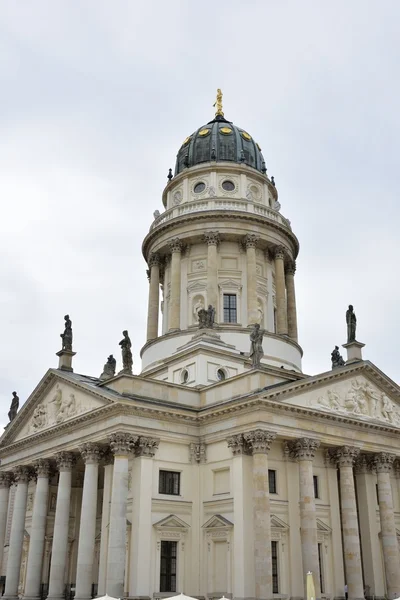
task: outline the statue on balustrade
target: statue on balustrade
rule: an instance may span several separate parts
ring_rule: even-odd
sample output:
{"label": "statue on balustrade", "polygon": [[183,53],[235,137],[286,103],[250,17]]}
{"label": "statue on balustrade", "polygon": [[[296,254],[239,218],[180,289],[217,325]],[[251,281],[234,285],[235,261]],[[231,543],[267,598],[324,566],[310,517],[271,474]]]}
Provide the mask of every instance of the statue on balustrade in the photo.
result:
{"label": "statue on balustrade", "polygon": [[332,368],[332,369],[340,367],[345,365],[345,362],[343,358],[339,352],[339,348],[340,347],[336,346],[335,347],[331,354]]}
{"label": "statue on balustrade", "polygon": [[259,323],[256,323],[253,328],[253,330],[250,335],[251,346],[249,355],[252,360],[252,367],[257,368],[261,366],[261,360],[264,354],[262,345],[264,336],[265,330],[261,328]]}
{"label": "statue on balustrade", "polygon": [[131,347],[132,345],[127,330],[123,330],[123,339],[118,343],[121,347],[122,355],[123,368],[122,372],[132,374],[133,359],[132,356]]}
{"label": "statue on balustrade", "polygon": [[70,319],[69,315],[65,315],[64,317],[65,323],[65,328],[64,333],[60,334],[60,336],[62,339],[62,350],[72,351],[72,343],[73,339],[72,328],[72,322]]}
{"label": "statue on balustrade", "polygon": [[349,305],[348,309],[346,312],[347,334],[347,343],[351,342],[356,341],[356,327],[357,321],[353,306]]}
{"label": "statue on balustrade", "polygon": [[115,376],[116,368],[116,359],[114,358],[112,354],[107,358],[107,361],[103,368],[103,371],[100,377],[101,380],[104,380],[109,379]]}
{"label": "statue on balustrade", "polygon": [[11,402],[10,409],[8,413],[9,421],[12,422],[15,418],[17,414],[19,406],[19,398],[17,394],[17,392],[13,391],[12,394],[13,397]]}

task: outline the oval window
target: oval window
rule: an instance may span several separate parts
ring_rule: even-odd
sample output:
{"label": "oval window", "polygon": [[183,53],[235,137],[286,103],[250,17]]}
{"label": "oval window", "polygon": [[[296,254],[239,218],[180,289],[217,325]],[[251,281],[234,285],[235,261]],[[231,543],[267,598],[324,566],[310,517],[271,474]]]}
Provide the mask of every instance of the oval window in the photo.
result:
{"label": "oval window", "polygon": [[218,381],[224,381],[226,379],[226,375],[224,370],[220,368],[220,369],[217,370],[217,375]]}
{"label": "oval window", "polygon": [[187,369],[184,369],[181,373],[181,381],[184,385],[185,384],[188,382],[189,377],[189,373]]}
{"label": "oval window", "polygon": [[205,190],[206,186],[204,182],[199,182],[195,184],[194,189],[194,193],[198,193],[197,194],[201,193]]}
{"label": "oval window", "polygon": [[234,191],[235,189],[235,185],[232,181],[228,180],[224,180],[222,184],[222,188],[226,191]]}

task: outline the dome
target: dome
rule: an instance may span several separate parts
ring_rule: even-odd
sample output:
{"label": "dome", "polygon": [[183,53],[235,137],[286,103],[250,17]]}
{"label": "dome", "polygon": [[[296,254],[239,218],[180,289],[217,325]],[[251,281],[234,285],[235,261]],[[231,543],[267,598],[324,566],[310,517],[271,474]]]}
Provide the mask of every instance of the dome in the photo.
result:
{"label": "dome", "polygon": [[178,152],[175,169],[175,176],[185,169],[204,162],[215,161],[227,161],[245,164],[265,174],[266,170],[265,162],[259,146],[248,132],[236,126],[221,115],[217,115],[213,120],[197,129],[194,133],[186,138]]}

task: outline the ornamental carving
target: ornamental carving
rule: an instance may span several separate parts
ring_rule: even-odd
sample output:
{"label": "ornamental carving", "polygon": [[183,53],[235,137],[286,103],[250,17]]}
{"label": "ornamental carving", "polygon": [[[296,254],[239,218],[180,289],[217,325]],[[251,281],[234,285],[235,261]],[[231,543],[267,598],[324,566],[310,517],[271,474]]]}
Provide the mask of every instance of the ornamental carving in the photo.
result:
{"label": "ornamental carving", "polygon": [[251,451],[247,444],[246,440],[244,438],[243,434],[237,434],[227,438],[227,443],[232,452],[233,456],[243,455],[247,455],[251,454]]}
{"label": "ornamental carving", "polygon": [[105,466],[113,464],[114,460],[114,455],[110,447],[108,447],[104,449],[102,456],[102,461],[104,465]]}
{"label": "ornamental carving", "polygon": [[220,235],[218,231],[210,231],[204,233],[203,240],[208,245],[218,245],[220,241]]}
{"label": "ornamental carving", "polygon": [[49,478],[52,472],[52,467],[50,461],[45,459],[39,459],[35,461],[34,460],[33,467],[34,469],[37,477],[45,477]]}
{"label": "ornamental carving", "polygon": [[276,246],[274,250],[274,255],[275,259],[280,259],[284,260],[286,252],[284,247],[282,246]]}
{"label": "ornamental carving", "polygon": [[364,474],[371,473],[372,469],[372,467],[371,456],[364,454],[359,454],[354,463],[355,472],[359,474]]}
{"label": "ornamental carving", "polygon": [[78,447],[85,464],[92,463],[97,463],[101,460],[103,453],[101,448],[98,444],[87,442]]}
{"label": "ornamental carving", "polygon": [[374,454],[373,461],[377,472],[386,473],[391,473],[393,468],[393,464],[396,458],[396,456],[392,454],[381,452],[382,453]]}
{"label": "ornamental carving", "polygon": [[161,262],[160,255],[157,253],[152,253],[149,258],[148,265],[150,269],[154,266],[160,266]]}
{"label": "ornamental carving", "polygon": [[153,457],[157,451],[160,441],[158,438],[143,437],[141,436],[136,447],[136,456],[142,456]]}
{"label": "ornamental carving", "polygon": [[286,272],[289,276],[290,275],[294,276],[296,271],[296,261],[292,260],[294,261],[289,261],[287,265],[286,266]]}
{"label": "ornamental carving", "polygon": [[174,238],[169,242],[169,246],[171,253],[179,252],[180,253],[182,251],[183,245],[180,239],[178,238]]}
{"label": "ornamental carving", "polygon": [[0,472],[0,488],[9,488],[10,486],[13,482],[14,476],[12,472],[2,471],[4,472]]}
{"label": "ornamental carving", "polygon": [[199,443],[190,443],[189,448],[189,459],[191,464],[198,463],[202,464],[206,463],[206,444],[201,442]]}
{"label": "ornamental carving", "polygon": [[360,449],[356,447],[350,446],[343,446],[339,448],[334,448],[330,449],[332,459],[336,461],[339,467],[353,467],[354,464],[360,453]]}
{"label": "ornamental carving", "polygon": [[316,440],[304,437],[306,438],[300,438],[296,440],[288,442],[288,446],[289,452],[291,458],[296,458],[299,460],[313,460],[316,450],[320,447],[320,442]]}
{"label": "ornamental carving", "polygon": [[76,459],[75,455],[71,452],[63,451],[55,454],[55,458],[58,470],[61,471],[71,470],[76,463]]}
{"label": "ornamental carving", "polygon": [[14,481],[17,483],[28,483],[30,478],[32,474],[30,467],[26,466],[17,466],[14,471]]}
{"label": "ornamental carving", "polygon": [[257,244],[259,240],[259,236],[258,236],[254,234],[247,234],[243,239],[243,244],[246,248],[256,248]]}
{"label": "ornamental carving", "polygon": [[126,433],[118,432],[110,435],[110,448],[114,455],[126,455],[131,453],[139,437]]}
{"label": "ornamental carving", "polygon": [[244,434],[244,438],[249,448],[253,454],[260,453],[266,454],[269,452],[272,441],[276,438],[276,433],[267,431],[260,429],[255,430]]}

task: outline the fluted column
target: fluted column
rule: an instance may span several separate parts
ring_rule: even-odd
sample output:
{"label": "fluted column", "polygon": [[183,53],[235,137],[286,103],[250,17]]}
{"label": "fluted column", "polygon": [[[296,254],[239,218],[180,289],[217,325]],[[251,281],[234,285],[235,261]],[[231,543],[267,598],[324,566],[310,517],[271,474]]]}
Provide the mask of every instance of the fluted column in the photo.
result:
{"label": "fluted column", "polygon": [[357,448],[349,446],[344,446],[331,451],[338,464],[340,473],[340,489],[341,511],[342,528],[345,569],[349,600],[362,600],[364,597],[359,530],[353,471],[353,466],[359,454],[360,450]]}
{"label": "fluted column", "polygon": [[154,339],[158,337],[159,300],[160,276],[160,258],[158,254],[152,254],[149,259],[150,279],[149,290],[148,309],[147,332],[147,341]]}
{"label": "fluted column", "polygon": [[4,546],[7,523],[8,508],[9,504],[10,487],[13,480],[13,474],[10,472],[2,471],[0,474],[0,569],[2,565]]}
{"label": "fluted column", "polygon": [[109,541],[107,559],[107,570],[106,593],[115,598],[122,598],[124,594],[125,566],[126,562],[126,527],[128,488],[128,460],[134,445],[139,437],[120,432],[111,435],[110,440],[110,446],[114,456],[114,463],[110,514]]}
{"label": "fluted column", "polygon": [[207,303],[213,306],[218,314],[218,280],[217,257],[217,247],[220,240],[219,231],[211,231],[205,233],[203,238],[208,247],[207,258]]}
{"label": "fluted column", "polygon": [[40,597],[41,576],[44,551],[49,489],[49,479],[51,471],[51,466],[48,460],[39,459],[34,464],[37,479],[32,516],[29,550],[27,564],[25,588],[24,598],[35,599]]}
{"label": "fluted column", "polygon": [[31,473],[29,467],[25,466],[18,466],[14,472],[14,479],[17,484],[17,489],[15,494],[14,507],[12,518],[6,575],[6,583],[5,587],[4,598],[11,599],[16,599],[18,596],[18,588],[25,526],[27,498],[29,478]]}
{"label": "fluted column", "polygon": [[282,246],[278,246],[275,250],[275,279],[276,293],[277,315],[277,333],[281,335],[288,335],[287,312],[286,292],[285,285],[285,270],[284,266],[285,250]]}
{"label": "fluted column", "polygon": [[109,532],[110,510],[112,485],[113,465],[113,455],[111,451],[107,451],[104,456],[104,477],[103,500],[102,508],[101,533],[99,560],[98,596],[104,596],[106,592],[107,557],[108,549]]}
{"label": "fluted column", "polygon": [[254,538],[255,595],[256,599],[269,599],[273,598],[272,585],[271,531],[270,520],[270,510],[268,464],[268,454],[272,442],[277,435],[272,432],[259,429],[244,434],[245,439],[253,455],[253,516]]}
{"label": "fluted column", "polygon": [[61,452],[55,455],[56,462],[59,473],[59,479],[56,506],[50,571],[48,600],[61,600],[64,596],[64,591],[65,583],[64,578],[66,567],[68,552],[68,534],[69,518],[71,495],[71,486],[72,468],[75,462],[75,456],[70,452]]}
{"label": "fluted column", "polygon": [[169,244],[171,252],[171,282],[169,306],[169,331],[180,329],[180,309],[181,265],[181,258],[182,244],[179,238],[174,238]]}
{"label": "fluted column", "polygon": [[257,283],[256,262],[256,248],[259,238],[259,237],[254,234],[247,234],[243,240],[243,244],[246,248],[247,274],[247,325],[258,323]]}
{"label": "fluted column", "polygon": [[92,577],[94,557],[96,527],[97,505],[97,492],[99,461],[101,457],[101,448],[96,444],[88,442],[78,448],[85,463],[85,470],[83,488],[81,513],[78,548],[75,599],[88,599],[92,597]]}
{"label": "fluted column", "polygon": [[288,336],[292,339],[297,342],[298,341],[297,320],[296,302],[295,291],[294,276],[296,268],[296,263],[292,260],[286,269],[286,281],[287,303],[287,314]]}
{"label": "fluted column", "polygon": [[393,463],[396,457],[394,455],[382,452],[375,455],[374,462],[377,472],[378,494],[382,542],[385,571],[387,590],[387,596],[389,600],[396,598],[400,595],[400,562],[395,522],[393,501],[390,477],[393,467]]}
{"label": "fluted column", "polygon": [[300,520],[301,546],[303,569],[305,591],[306,593],[306,574],[310,571],[313,573],[316,597],[320,598],[320,573],[318,555],[318,551],[317,528],[315,506],[313,471],[313,461],[316,451],[319,447],[320,443],[316,440],[308,438],[301,438],[288,444],[291,455],[297,457],[299,464]]}

